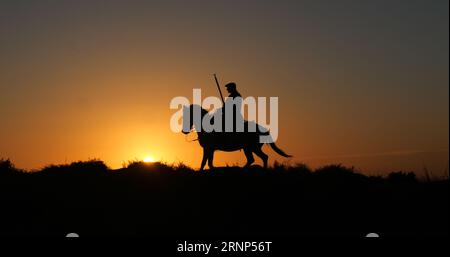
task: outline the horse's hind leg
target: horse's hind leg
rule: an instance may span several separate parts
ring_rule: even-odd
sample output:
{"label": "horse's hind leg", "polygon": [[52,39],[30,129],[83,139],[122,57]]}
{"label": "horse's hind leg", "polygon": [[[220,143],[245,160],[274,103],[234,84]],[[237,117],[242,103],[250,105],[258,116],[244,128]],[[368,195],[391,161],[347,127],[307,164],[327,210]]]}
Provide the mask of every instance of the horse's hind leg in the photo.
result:
{"label": "horse's hind leg", "polygon": [[203,156],[201,164],[200,171],[203,171],[206,164],[207,158],[208,160],[207,153],[207,152],[204,148],[203,151]]}
{"label": "horse's hind leg", "polygon": [[248,167],[255,161],[253,155],[252,150],[247,148],[248,149],[244,149],[244,152],[247,159],[247,163],[246,163],[245,167]]}
{"label": "horse's hind leg", "polygon": [[261,148],[257,147],[258,148],[254,149],[254,153],[263,160],[264,166],[264,168],[267,168],[268,164],[268,155],[263,152]]}

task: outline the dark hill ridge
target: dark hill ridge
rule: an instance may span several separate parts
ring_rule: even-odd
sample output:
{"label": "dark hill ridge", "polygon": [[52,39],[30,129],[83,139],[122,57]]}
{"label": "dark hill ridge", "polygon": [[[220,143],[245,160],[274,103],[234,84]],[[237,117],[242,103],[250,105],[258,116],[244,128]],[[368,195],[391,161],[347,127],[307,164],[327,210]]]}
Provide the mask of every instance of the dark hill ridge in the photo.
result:
{"label": "dark hill ridge", "polygon": [[17,169],[8,161],[0,161],[0,198],[2,209],[0,216],[0,235],[48,235],[63,236],[72,231],[83,235],[193,236],[297,236],[320,235],[352,235],[361,237],[372,231],[383,235],[448,235],[449,222],[448,179],[440,181],[418,181],[412,173],[393,173],[386,178],[365,176],[339,165],[331,165],[312,171],[304,165],[289,167],[277,165],[267,170],[257,166],[246,169],[235,167],[225,167],[200,173],[182,165],[148,164],[137,162],[129,163],[124,169],[110,170],[102,161],[94,160],[63,165],[52,165],[30,174]]}

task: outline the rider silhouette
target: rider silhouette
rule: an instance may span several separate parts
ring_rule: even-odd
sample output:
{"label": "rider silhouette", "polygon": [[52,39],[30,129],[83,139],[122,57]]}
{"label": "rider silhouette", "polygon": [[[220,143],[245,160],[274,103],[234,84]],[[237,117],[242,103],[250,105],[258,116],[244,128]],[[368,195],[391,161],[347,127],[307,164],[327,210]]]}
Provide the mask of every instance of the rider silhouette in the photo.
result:
{"label": "rider silhouette", "polygon": [[[222,127],[224,132],[236,132],[237,130],[238,124],[243,124],[243,117],[241,112],[242,104],[242,98],[241,94],[237,90],[235,82],[231,82],[225,85],[225,86],[229,94],[226,99],[224,108],[222,108],[222,122],[223,126]],[[229,116],[228,121],[226,113],[230,111],[232,112],[227,116]],[[232,126],[228,125],[231,120],[233,125]],[[232,129],[232,131],[229,130]]]}
{"label": "rider silhouette", "polygon": [[233,98],[238,97],[242,97],[240,93],[238,92],[236,88],[236,84],[233,82],[231,82],[225,85],[225,86],[229,94],[228,98],[229,97]]}

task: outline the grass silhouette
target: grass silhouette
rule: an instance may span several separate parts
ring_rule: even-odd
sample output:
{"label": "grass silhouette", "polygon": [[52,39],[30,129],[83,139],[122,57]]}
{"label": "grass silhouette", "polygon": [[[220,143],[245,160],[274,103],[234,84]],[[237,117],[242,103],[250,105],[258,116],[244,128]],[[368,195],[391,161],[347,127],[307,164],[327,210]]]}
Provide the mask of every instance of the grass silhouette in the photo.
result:
{"label": "grass silhouette", "polygon": [[396,172],[384,177],[369,177],[341,165],[329,165],[313,170],[303,164],[289,166],[277,163],[269,169],[253,166],[245,169],[237,167],[222,167],[200,173],[183,164],[146,163],[137,161],[128,162],[123,168],[115,170],[109,168],[100,160],[81,161],[60,165],[50,165],[32,173],[17,169],[11,161],[1,159],[0,164],[0,198],[2,205],[0,217],[0,235],[46,235],[63,236],[71,231],[81,235],[142,236],[305,236],[335,235],[363,236],[371,232],[389,236],[402,235],[421,236],[448,235],[448,179],[437,181],[419,181],[413,173]]}

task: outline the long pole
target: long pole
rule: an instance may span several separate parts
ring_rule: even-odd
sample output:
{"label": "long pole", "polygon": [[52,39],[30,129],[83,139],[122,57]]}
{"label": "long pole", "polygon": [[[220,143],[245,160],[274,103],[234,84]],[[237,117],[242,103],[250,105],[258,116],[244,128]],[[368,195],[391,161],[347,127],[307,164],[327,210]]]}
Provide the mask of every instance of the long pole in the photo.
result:
{"label": "long pole", "polygon": [[220,94],[221,99],[223,104],[224,107],[225,105],[224,99],[220,88],[220,86],[218,80],[216,76],[216,74],[214,74],[214,77],[218,90]]}

